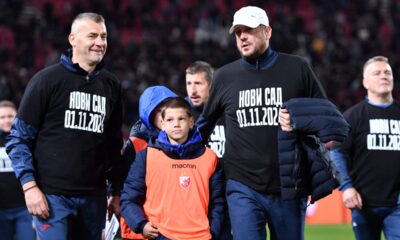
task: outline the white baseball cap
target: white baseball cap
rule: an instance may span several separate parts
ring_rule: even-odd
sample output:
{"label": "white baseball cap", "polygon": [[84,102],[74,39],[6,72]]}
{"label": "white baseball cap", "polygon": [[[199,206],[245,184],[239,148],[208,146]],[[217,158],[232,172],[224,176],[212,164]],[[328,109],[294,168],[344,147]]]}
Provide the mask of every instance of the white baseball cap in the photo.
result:
{"label": "white baseball cap", "polygon": [[260,25],[269,26],[269,20],[267,15],[265,11],[262,9],[258,7],[252,6],[245,6],[247,7],[242,7],[242,8],[235,12],[233,22],[231,27],[229,31],[230,34],[232,34],[236,25],[243,25],[251,28],[255,28],[259,26]]}

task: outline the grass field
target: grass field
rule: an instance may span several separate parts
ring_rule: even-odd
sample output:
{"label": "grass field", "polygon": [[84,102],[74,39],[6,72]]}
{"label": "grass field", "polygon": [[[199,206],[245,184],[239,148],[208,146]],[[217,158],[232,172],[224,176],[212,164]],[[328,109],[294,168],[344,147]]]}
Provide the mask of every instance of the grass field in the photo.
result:
{"label": "grass field", "polygon": [[[345,224],[347,225],[306,225],[305,230],[305,240],[355,240],[354,235],[350,224]],[[385,239],[382,234],[381,240]],[[120,240],[120,238],[116,238],[116,240]],[[269,233],[268,235],[268,240],[269,240]]]}
{"label": "grass field", "polygon": [[305,240],[351,240],[355,239],[354,236],[350,223],[345,225],[306,225],[305,230]]}
{"label": "grass field", "polygon": [[[355,240],[354,235],[350,224],[346,224],[340,225],[341,224],[337,225],[306,225],[305,230],[305,240]],[[268,240],[269,240],[269,234],[268,236]]]}
{"label": "grass field", "polygon": [[[340,225],[341,224],[337,225],[306,225],[305,230],[305,235],[304,239],[307,240],[355,240],[354,235],[350,224],[346,224]],[[268,232],[268,236],[267,240],[271,239]]]}
{"label": "grass field", "polygon": [[[305,240],[353,240],[355,239],[352,231],[351,225],[347,224],[349,225],[306,225],[305,230]],[[115,240],[120,240],[120,238],[116,238]],[[269,240],[269,233],[268,235],[268,240]],[[384,239],[383,237],[382,240]]]}

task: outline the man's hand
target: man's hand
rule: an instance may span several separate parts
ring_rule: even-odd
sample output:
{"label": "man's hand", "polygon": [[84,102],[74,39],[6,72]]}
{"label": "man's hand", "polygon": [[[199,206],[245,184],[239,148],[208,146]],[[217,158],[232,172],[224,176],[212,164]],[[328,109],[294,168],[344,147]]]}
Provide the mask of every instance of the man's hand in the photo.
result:
{"label": "man's hand", "polygon": [[344,190],[342,195],[342,199],[345,206],[350,209],[361,209],[362,207],[362,201],[361,196],[355,188],[349,188],[345,190]]}
{"label": "man's hand", "polygon": [[293,128],[291,126],[290,115],[288,110],[286,109],[282,109],[281,107],[279,114],[279,121],[282,130],[288,132],[293,131]]}
{"label": "man's hand", "polygon": [[118,217],[119,217],[121,213],[120,202],[120,196],[111,196],[108,200],[108,204],[107,208],[108,210],[107,219],[110,221],[113,213]]}
{"label": "man's hand", "polygon": [[156,226],[149,222],[147,222],[143,229],[143,236],[149,239],[153,239],[157,237],[158,237],[159,230],[158,232],[157,226]]}
{"label": "man's hand", "polygon": [[49,217],[49,210],[48,203],[46,197],[36,184],[34,181],[23,184],[23,188],[25,197],[25,200],[29,213],[35,216],[37,216],[43,219],[45,219]]}

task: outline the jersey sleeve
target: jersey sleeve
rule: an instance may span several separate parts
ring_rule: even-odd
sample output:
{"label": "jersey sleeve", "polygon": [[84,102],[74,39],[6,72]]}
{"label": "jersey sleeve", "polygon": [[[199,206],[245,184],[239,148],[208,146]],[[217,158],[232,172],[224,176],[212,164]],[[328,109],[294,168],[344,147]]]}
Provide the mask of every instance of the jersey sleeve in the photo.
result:
{"label": "jersey sleeve", "polygon": [[[355,131],[354,127],[352,127],[349,133],[344,142],[340,143],[334,142],[333,148],[330,152],[330,156],[336,165],[342,177],[343,181],[339,189],[343,191],[354,186],[352,184],[352,180],[350,177],[348,169],[350,159],[353,155],[352,148]],[[352,126],[356,126],[357,123],[354,122],[352,116],[351,111],[346,111],[343,115],[347,122]]]}
{"label": "jersey sleeve", "polygon": [[121,213],[124,218],[130,227],[137,233],[142,233],[144,225],[148,222],[147,218],[144,212],[143,205],[146,199],[146,193],[147,191],[145,179],[146,177],[146,162],[147,150],[143,150],[137,154],[134,162],[130,167],[128,175],[125,181],[123,190],[121,196]]}
{"label": "jersey sleeve", "polygon": [[6,150],[12,162],[13,167],[17,177],[20,180],[21,184],[35,180],[35,170],[33,164],[33,160],[32,153],[34,144],[37,137],[37,133],[40,129],[40,125],[44,118],[49,101],[49,88],[45,83],[43,79],[43,72],[39,72],[29,81],[19,107],[16,119],[13,124],[11,132],[7,139]]}
{"label": "jersey sleeve", "polygon": [[34,127],[17,118],[16,118],[13,123],[11,131],[7,139],[6,146],[6,150],[12,162],[12,166],[17,177],[22,185],[30,181],[35,181],[35,170],[33,164],[32,150],[36,136],[37,131]]}

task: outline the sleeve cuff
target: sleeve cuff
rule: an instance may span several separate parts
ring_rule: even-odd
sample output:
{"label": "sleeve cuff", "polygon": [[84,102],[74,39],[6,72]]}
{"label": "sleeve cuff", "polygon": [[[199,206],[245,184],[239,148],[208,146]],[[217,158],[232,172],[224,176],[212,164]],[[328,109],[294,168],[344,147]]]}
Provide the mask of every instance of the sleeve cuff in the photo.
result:
{"label": "sleeve cuff", "polygon": [[142,221],[139,225],[140,232],[138,233],[143,234],[143,232],[144,228],[148,221],[146,220],[144,221]]}
{"label": "sleeve cuff", "polygon": [[345,182],[347,183],[343,183],[339,188],[339,190],[343,192],[344,191],[348,189],[353,187],[352,183],[350,182]]}
{"label": "sleeve cuff", "polygon": [[24,174],[24,175],[20,177],[20,181],[21,185],[23,185],[28,182],[33,181],[35,181],[35,179],[33,175],[34,174],[28,173]]}

